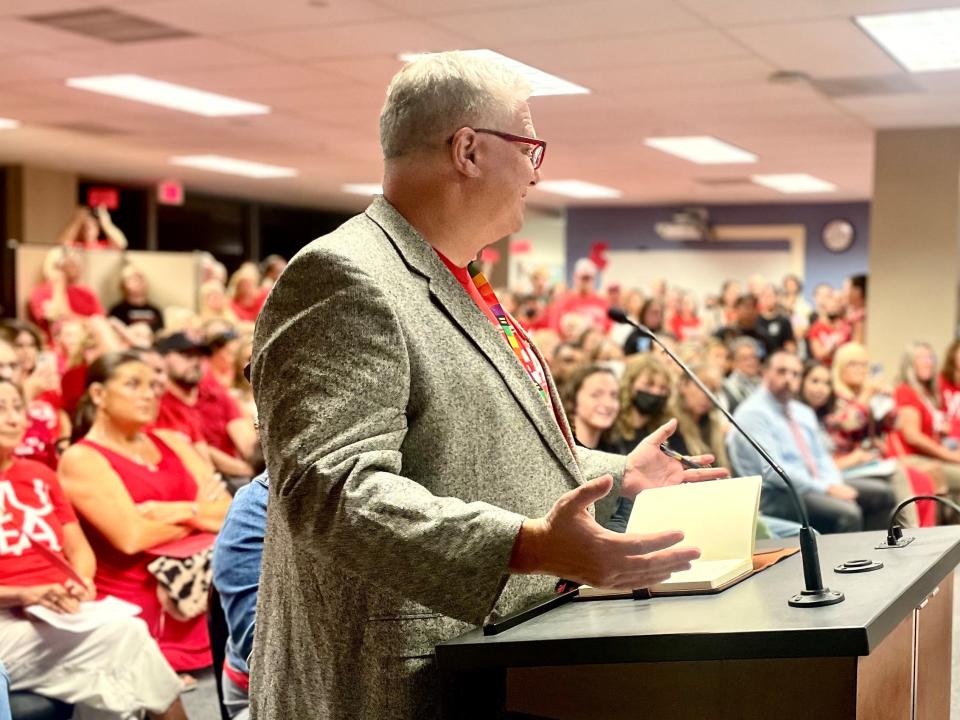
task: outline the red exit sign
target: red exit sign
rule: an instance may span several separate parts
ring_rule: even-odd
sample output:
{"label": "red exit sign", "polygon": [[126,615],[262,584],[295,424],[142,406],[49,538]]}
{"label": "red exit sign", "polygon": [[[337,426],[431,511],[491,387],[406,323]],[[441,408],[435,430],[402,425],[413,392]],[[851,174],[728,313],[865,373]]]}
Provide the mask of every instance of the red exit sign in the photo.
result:
{"label": "red exit sign", "polygon": [[177,180],[165,180],[158,183],[157,188],[157,200],[159,204],[168,205],[182,205],[184,202],[184,189],[182,183]]}
{"label": "red exit sign", "polygon": [[87,192],[87,206],[94,208],[102,206],[111,211],[115,211],[119,206],[119,189],[110,187],[90,187]]}

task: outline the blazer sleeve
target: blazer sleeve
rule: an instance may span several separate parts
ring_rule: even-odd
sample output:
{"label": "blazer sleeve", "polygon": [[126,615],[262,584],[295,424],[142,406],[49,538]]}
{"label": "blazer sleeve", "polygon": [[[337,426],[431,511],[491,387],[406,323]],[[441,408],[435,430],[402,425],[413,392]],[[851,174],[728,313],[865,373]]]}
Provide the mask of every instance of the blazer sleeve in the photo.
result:
{"label": "blazer sleeve", "polygon": [[584,479],[590,480],[605,474],[613,475],[614,484],[609,494],[595,503],[595,518],[601,524],[605,524],[614,514],[618,506],[618,499],[621,491],[627,456],[585,448],[577,446],[576,451],[577,457]]}
{"label": "blazer sleeve", "polygon": [[271,479],[271,497],[278,499],[295,540],[304,544],[297,552],[316,553],[320,562],[334,558],[340,567],[361,577],[363,581],[400,595],[448,616],[478,624],[491,611],[507,579],[512,549],[524,517],[486,503],[433,496],[424,485],[404,476],[401,447],[407,430],[411,369],[401,324],[386,295],[371,278],[348,259],[325,249],[310,249],[290,264],[272,291],[256,326],[252,374],[265,456]]}

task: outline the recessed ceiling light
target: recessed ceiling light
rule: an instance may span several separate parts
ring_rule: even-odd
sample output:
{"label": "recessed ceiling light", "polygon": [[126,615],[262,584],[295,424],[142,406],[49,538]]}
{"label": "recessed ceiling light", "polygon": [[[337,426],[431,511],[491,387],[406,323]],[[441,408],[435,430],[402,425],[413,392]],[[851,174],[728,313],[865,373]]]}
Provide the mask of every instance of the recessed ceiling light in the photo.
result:
{"label": "recessed ceiling light", "polygon": [[346,193],[369,196],[382,194],[383,190],[381,184],[371,183],[349,183],[341,185],[341,190]]}
{"label": "recessed ceiling light", "polygon": [[795,173],[793,174],[775,174],[755,175],[751,176],[752,182],[784,193],[821,193],[832,192],[837,189],[834,184],[804,173]]}
{"label": "recessed ceiling light", "polygon": [[4,130],[15,129],[20,127],[20,123],[15,120],[7,118],[0,118],[0,130]]}
{"label": "recessed ceiling light", "polygon": [[[532,88],[531,96],[565,95],[576,94],[590,94],[589,89],[558,77],[486,48],[462,51],[466,55],[499,62],[507,66],[525,78],[530,84]],[[431,53],[405,53],[398,58],[406,63]]]}
{"label": "recessed ceiling light", "polygon": [[754,163],[758,160],[757,155],[713,137],[709,136],[684,136],[680,137],[654,137],[645,139],[644,144],[648,146],[698,164],[723,164]]}
{"label": "recessed ceiling light", "polygon": [[582,199],[597,199],[618,198],[622,196],[622,192],[616,189],[584,181],[569,179],[571,180],[559,180],[541,181],[535,186],[542,191]]}
{"label": "recessed ceiling light", "polygon": [[171,164],[222,173],[260,179],[291,177],[298,175],[297,169],[272,165],[216,155],[195,155],[193,156],[177,156],[170,159]]}
{"label": "recessed ceiling light", "polygon": [[271,111],[268,106],[133,74],[118,74],[116,75],[94,76],[67,79],[66,84],[71,87],[208,117],[234,116],[267,114]]}
{"label": "recessed ceiling light", "polygon": [[960,8],[951,8],[911,12],[856,16],[854,21],[896,60],[908,70],[913,72],[940,71],[960,68],[960,43],[956,42],[960,34]]}

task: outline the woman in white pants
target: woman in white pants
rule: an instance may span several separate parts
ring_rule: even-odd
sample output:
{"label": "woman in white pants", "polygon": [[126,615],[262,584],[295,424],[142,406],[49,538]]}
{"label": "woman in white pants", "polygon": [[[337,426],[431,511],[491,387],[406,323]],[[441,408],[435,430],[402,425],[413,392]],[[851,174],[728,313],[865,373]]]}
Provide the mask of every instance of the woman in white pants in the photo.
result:
{"label": "woman in white pants", "polygon": [[[163,657],[142,620],[122,617],[83,633],[68,632],[24,614],[22,608],[36,604],[58,613],[77,613],[81,602],[97,596],[92,581],[96,561],[78,522],[59,485],[55,473],[41,464],[14,456],[28,422],[21,392],[10,380],[0,377],[0,659],[10,676],[10,691],[27,690],[76,705],[74,719],[128,719],[146,711],[149,717],[165,720],[184,720],[186,716],[179,699],[180,681]],[[71,579],[35,546],[42,545],[69,564],[84,584]]]}

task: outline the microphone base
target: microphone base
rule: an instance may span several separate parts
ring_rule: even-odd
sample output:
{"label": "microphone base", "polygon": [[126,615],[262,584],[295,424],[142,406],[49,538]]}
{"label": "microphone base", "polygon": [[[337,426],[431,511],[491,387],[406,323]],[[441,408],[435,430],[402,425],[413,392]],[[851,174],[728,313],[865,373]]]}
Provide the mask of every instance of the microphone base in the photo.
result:
{"label": "microphone base", "polygon": [[833,591],[827,588],[818,591],[804,590],[787,600],[790,607],[819,607],[837,604],[844,601],[845,597],[843,593],[839,591]]}

